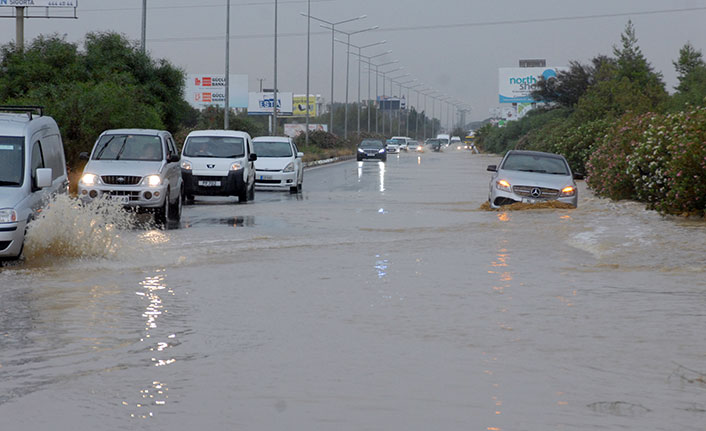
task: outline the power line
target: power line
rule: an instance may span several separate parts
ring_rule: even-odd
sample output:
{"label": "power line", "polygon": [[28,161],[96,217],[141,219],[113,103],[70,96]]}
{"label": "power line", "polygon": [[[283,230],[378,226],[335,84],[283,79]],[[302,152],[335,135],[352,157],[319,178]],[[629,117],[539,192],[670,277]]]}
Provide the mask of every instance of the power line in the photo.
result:
{"label": "power line", "polygon": [[[524,24],[601,19],[620,17],[654,15],[669,14],[702,11],[706,11],[706,7],[694,7],[692,8],[670,9],[649,11],[571,16],[527,19],[494,21],[461,23],[453,24],[446,23],[422,25],[391,27],[382,27],[377,30],[379,32],[399,32],[425,30],[443,30],[472,27],[481,27]],[[223,36],[196,36],[194,37],[172,37],[149,39],[153,42],[188,41],[221,40]],[[231,35],[231,39],[261,39],[272,38],[273,34],[253,34]],[[293,32],[289,33],[280,33],[277,37],[301,37],[306,36],[306,32]],[[320,32],[312,32],[311,35],[326,35],[331,33],[322,31]]]}

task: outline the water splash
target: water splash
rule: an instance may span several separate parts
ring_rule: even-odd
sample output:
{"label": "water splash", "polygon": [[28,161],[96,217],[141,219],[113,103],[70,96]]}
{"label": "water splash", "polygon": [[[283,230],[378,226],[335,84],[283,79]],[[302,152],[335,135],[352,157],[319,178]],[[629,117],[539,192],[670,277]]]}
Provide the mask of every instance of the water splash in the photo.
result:
{"label": "water splash", "polygon": [[122,232],[136,227],[138,221],[135,214],[124,210],[121,204],[107,199],[97,199],[85,205],[77,199],[64,195],[58,195],[47,205],[36,219],[29,224],[25,245],[25,256],[28,261],[37,260],[44,257],[68,257],[72,258],[105,257],[116,254],[123,246]]}

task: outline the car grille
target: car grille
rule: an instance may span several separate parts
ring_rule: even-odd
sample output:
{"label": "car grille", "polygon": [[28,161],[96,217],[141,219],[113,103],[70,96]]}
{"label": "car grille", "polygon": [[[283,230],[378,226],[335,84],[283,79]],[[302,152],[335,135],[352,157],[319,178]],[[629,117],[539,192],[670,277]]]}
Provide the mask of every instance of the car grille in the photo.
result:
{"label": "car grille", "polygon": [[0,251],[3,251],[9,247],[11,243],[11,241],[0,241]]}
{"label": "car grille", "polygon": [[532,190],[536,188],[540,190],[541,194],[538,198],[555,198],[559,196],[559,190],[550,188],[539,187],[529,186],[513,186],[514,193],[520,196],[527,197],[536,197],[532,195]]}
{"label": "car grille", "polygon": [[110,196],[128,196],[130,201],[135,201],[139,200],[139,196],[140,192],[139,191],[121,190],[102,190],[102,193],[106,194]]}
{"label": "car grille", "polygon": [[137,176],[128,176],[112,175],[107,176],[102,176],[101,178],[104,184],[119,185],[135,185],[139,184],[143,177]]}
{"label": "car grille", "polygon": [[279,172],[282,170],[278,169],[262,169],[258,168],[257,170],[256,168],[256,172]]}
{"label": "car grille", "polygon": [[256,183],[265,184],[281,184],[282,181],[280,180],[271,180],[257,179],[257,177],[255,181]]}

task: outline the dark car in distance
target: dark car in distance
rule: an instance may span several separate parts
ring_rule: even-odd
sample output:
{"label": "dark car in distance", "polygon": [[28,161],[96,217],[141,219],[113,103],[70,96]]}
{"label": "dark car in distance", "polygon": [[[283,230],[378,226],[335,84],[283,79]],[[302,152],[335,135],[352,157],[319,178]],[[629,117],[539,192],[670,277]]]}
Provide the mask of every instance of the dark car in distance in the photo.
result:
{"label": "dark car in distance", "polygon": [[386,148],[382,140],[368,139],[364,139],[359,145],[357,149],[357,161],[361,161],[365,159],[377,159],[381,161],[385,162],[387,158],[387,153]]}

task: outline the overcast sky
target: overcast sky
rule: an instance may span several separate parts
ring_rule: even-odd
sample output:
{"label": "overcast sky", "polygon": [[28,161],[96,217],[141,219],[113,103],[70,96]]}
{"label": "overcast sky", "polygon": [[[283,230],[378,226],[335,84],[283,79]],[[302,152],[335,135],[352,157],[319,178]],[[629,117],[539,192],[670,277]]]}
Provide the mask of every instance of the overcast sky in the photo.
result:
{"label": "overcast sky", "polygon": [[[516,67],[520,58],[545,58],[548,66],[564,66],[571,60],[587,61],[599,54],[612,54],[612,45],[617,44],[629,18],[633,21],[642,51],[657,71],[662,72],[669,91],[677,82],[672,62],[685,42],[690,41],[697,49],[706,50],[706,0],[533,0],[478,1],[472,0],[311,0],[312,14],[333,22],[365,14],[367,18],[339,27],[350,32],[377,25],[380,29],[353,36],[350,42],[361,45],[387,40],[385,45],[367,49],[369,56],[391,49],[392,54],[380,58],[380,62],[396,60],[413,79],[473,106],[470,119],[479,120],[489,117],[489,110],[498,106],[498,67]],[[224,70],[225,0],[148,0],[147,48],[153,57],[166,59],[190,73],[220,73]],[[273,52],[274,0],[231,0],[231,73],[248,74],[251,92],[258,89],[258,78],[264,78],[266,88],[273,84]],[[142,0],[79,0],[78,19],[29,19],[25,26],[26,41],[42,33],[60,33],[72,41],[80,41],[88,31],[117,31],[134,40],[140,39]],[[306,0],[279,0],[279,91],[306,92],[306,19],[299,14],[307,8]],[[311,89],[329,99],[331,63],[331,34],[312,22]],[[345,95],[345,48],[336,43],[335,100],[343,102]],[[14,19],[0,19],[0,42],[5,43],[15,39]],[[357,98],[357,64],[351,56],[350,101]],[[362,93],[367,95],[367,74],[363,81]],[[411,103],[416,104],[416,93],[412,92]],[[7,16],[10,9],[2,8],[0,12]]]}

